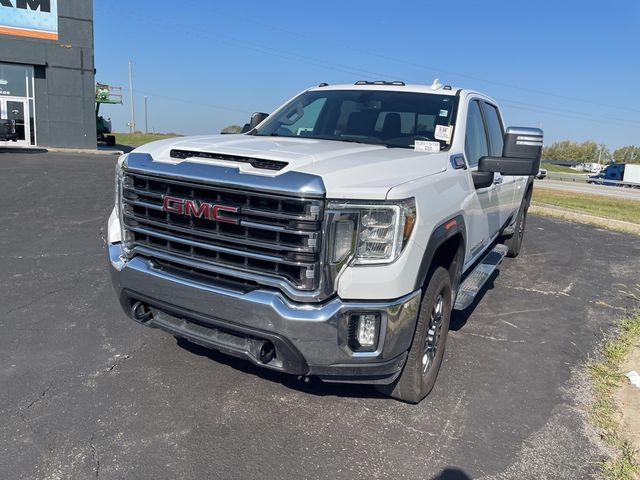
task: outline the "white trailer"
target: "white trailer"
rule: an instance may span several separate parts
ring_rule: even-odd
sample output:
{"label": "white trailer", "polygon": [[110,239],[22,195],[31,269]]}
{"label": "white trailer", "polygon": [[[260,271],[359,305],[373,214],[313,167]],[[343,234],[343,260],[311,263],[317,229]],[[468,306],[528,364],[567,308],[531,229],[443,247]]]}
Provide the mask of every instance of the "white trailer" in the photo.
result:
{"label": "white trailer", "polygon": [[623,176],[623,182],[630,183],[640,184],[640,164],[626,164]]}

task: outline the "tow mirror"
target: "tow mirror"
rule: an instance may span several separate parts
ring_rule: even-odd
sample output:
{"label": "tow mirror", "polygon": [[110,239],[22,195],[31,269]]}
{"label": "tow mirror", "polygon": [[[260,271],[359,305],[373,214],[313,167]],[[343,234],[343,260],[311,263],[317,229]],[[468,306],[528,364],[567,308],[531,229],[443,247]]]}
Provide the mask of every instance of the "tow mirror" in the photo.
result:
{"label": "tow mirror", "polygon": [[269,116],[269,114],[261,112],[256,112],[252,114],[250,121],[250,130],[252,130],[262,122]]}
{"label": "tow mirror", "polygon": [[506,132],[504,138],[504,144],[502,157],[491,157],[489,156],[480,158],[478,166],[478,171],[483,172],[490,172],[501,173],[502,175],[525,176],[535,175],[539,172],[543,141],[543,133],[541,129],[534,128],[514,127],[509,127]]}

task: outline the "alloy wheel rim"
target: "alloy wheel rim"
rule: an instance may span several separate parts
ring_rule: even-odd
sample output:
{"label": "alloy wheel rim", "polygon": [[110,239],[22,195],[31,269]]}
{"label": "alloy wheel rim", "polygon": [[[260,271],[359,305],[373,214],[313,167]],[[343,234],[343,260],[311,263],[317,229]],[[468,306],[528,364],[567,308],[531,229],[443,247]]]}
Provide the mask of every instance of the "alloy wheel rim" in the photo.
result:
{"label": "alloy wheel rim", "polygon": [[444,300],[441,292],[434,303],[430,316],[429,326],[425,341],[422,360],[422,374],[427,374],[434,362],[437,352],[442,331],[442,326],[444,315]]}
{"label": "alloy wheel rim", "polygon": [[521,220],[519,223],[518,235],[520,239],[520,241],[523,237],[525,228],[526,216],[526,211],[524,211]]}

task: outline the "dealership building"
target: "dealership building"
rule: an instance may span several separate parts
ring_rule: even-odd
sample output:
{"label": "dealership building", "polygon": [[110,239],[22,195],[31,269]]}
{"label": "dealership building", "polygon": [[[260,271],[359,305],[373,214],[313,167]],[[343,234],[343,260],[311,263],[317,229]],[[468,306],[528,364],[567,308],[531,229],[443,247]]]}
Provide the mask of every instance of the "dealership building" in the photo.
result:
{"label": "dealership building", "polygon": [[93,32],[93,0],[0,0],[0,117],[14,120],[19,138],[17,142],[0,142],[0,146],[19,147],[41,147],[96,148],[95,81]]}

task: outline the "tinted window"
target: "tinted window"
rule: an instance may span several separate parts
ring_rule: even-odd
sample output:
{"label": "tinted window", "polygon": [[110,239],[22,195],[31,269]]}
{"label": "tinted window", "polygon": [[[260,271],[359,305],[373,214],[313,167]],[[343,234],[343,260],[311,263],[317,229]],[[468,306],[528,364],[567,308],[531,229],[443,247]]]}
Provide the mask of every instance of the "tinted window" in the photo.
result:
{"label": "tinted window", "polygon": [[465,152],[469,166],[476,166],[481,156],[488,156],[488,145],[482,117],[478,101],[472,101],[470,104],[467,119],[465,145]]}
{"label": "tinted window", "polygon": [[502,125],[496,107],[487,103],[483,103],[483,107],[489,135],[491,155],[496,156],[501,156],[503,151],[503,136],[504,134]]}

